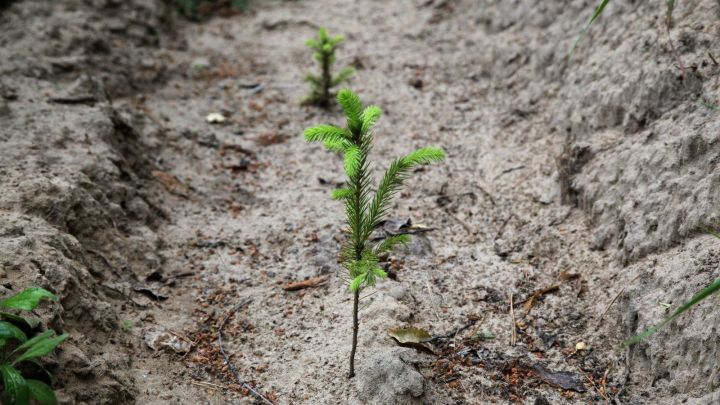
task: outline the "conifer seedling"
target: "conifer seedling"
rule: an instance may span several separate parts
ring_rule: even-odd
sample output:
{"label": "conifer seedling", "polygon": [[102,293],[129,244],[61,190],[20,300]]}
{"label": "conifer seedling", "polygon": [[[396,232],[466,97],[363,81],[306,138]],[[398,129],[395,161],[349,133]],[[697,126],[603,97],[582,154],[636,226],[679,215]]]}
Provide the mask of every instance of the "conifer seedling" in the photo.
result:
{"label": "conifer seedling", "polygon": [[349,378],[354,376],[354,360],[357,347],[358,327],[358,308],[361,290],[374,286],[377,279],[387,277],[386,273],[379,265],[379,254],[390,251],[398,244],[406,245],[409,241],[409,235],[391,236],[376,244],[370,243],[370,236],[385,218],[390,208],[390,203],[395,194],[399,191],[405,179],[417,166],[442,161],[445,156],[444,150],[436,147],[424,147],[392,161],[383,176],[374,193],[371,187],[371,170],[369,156],[373,143],[373,127],[382,114],[378,106],[370,106],[364,109],[358,96],[348,89],[344,89],[339,92],[337,99],[345,113],[347,122],[346,129],[330,125],[319,125],[305,130],[304,135],[307,142],[322,142],[326,148],[344,154],[344,168],[347,178],[346,187],[332,191],[332,199],[344,201],[348,228],[346,241],[342,248],[341,255],[342,266],[349,272],[349,290],[353,295],[353,333],[349,367]]}
{"label": "conifer seedling", "polygon": [[320,66],[320,75],[306,74],[305,81],[309,82],[311,93],[303,100],[303,104],[310,105],[316,105],[322,107],[327,107],[334,96],[331,91],[332,88],[348,80],[356,71],[351,67],[345,67],[335,76],[332,75],[332,69],[336,60],[335,51],[344,38],[340,35],[331,37],[325,28],[320,28],[317,37],[306,41],[305,44],[310,48],[314,50],[314,57],[318,62]]}

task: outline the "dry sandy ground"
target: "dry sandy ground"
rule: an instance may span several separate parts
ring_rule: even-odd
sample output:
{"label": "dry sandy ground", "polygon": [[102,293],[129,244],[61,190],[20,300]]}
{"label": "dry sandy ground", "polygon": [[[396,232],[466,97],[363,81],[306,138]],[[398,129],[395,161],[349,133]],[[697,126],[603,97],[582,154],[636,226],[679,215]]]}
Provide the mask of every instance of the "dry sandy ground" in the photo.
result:
{"label": "dry sandy ground", "polygon": [[[188,23],[174,17],[164,3],[62,2],[46,8],[39,2],[14,2],[1,11],[10,40],[4,40],[0,117],[4,130],[1,163],[0,246],[8,289],[41,283],[63,297],[44,317],[52,326],[70,331],[74,339],[51,361],[64,403],[254,403],[222,360],[216,335],[222,325],[224,347],[239,375],[276,403],[579,404],[707,404],[720,401],[720,315],[709,301],[635,349],[618,351],[620,342],[667,315],[669,310],[718,277],[719,241],[697,232],[697,227],[718,225],[720,206],[720,121],[717,117],[718,79],[718,3],[679,4],[673,38],[684,67],[680,70],[668,46],[662,10],[620,2],[612,5],[569,63],[564,56],[592,6],[584,0],[538,5],[532,2],[326,0],[256,3],[252,13]],[[373,152],[377,174],[394,157],[428,144],[445,148],[447,161],[413,174],[391,217],[432,228],[392,254],[385,265],[393,274],[362,301],[357,378],[345,378],[350,347],[351,301],[336,261],[343,224],[343,209],[327,195],[342,179],[340,157],[302,141],[302,129],[318,123],[342,124],[342,112],[298,106],[307,90],[301,78],[315,67],[303,40],[312,37],[320,23],[347,38],[337,61],[358,69],[350,84],[364,102],[383,107]],[[434,336],[431,354],[397,346],[385,331],[398,326],[420,326]],[[323,286],[291,292],[281,289],[286,282],[325,276]],[[151,340],[155,335],[171,340],[178,353]],[[227,116],[224,124],[207,123],[209,112]]]}

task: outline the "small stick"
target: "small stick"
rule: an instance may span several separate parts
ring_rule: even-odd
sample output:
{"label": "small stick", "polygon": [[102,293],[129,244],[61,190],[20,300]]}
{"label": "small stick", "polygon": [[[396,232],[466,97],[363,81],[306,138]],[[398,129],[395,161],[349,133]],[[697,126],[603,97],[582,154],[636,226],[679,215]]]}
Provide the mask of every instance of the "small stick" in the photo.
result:
{"label": "small stick", "polygon": [[[626,289],[626,287],[623,287],[614,297],[607,306],[603,313],[601,315],[598,320],[598,325],[602,320],[603,318],[610,309],[615,302],[619,297]],[[635,281],[639,278],[640,274],[634,278],[627,284],[629,284]]]}
{"label": "small stick", "polygon": [[514,311],[513,299],[513,295],[511,292],[510,297],[510,311],[512,323],[511,346],[515,346],[517,337],[516,334],[516,323]]}
{"label": "small stick", "polygon": [[707,52],[707,53],[710,58],[715,65],[718,66],[719,64],[718,62],[710,51]]}
{"label": "small stick", "polygon": [[190,383],[194,385],[201,386],[207,388],[213,388],[217,389],[228,390],[228,388],[224,386],[219,385],[208,382],[198,381],[191,380]]}
{"label": "small stick", "polygon": [[464,229],[470,236],[474,236],[474,235],[470,227],[463,221],[446,209],[445,213],[461,225]]}
{"label": "small stick", "polygon": [[507,169],[503,170],[500,174],[496,175],[494,179],[492,180],[496,180],[505,174],[518,170],[524,169],[525,167],[525,165],[519,165],[521,166],[514,167]]}
{"label": "small stick", "polygon": [[219,347],[225,363],[235,376],[238,383],[253,394],[264,403],[270,405],[276,405],[266,398],[241,378],[237,369],[231,362],[224,348],[222,338],[222,332],[224,327],[232,315],[243,307],[247,306],[252,300],[250,299],[246,299],[235,305],[229,312],[228,312],[218,328],[218,332],[217,334]]}

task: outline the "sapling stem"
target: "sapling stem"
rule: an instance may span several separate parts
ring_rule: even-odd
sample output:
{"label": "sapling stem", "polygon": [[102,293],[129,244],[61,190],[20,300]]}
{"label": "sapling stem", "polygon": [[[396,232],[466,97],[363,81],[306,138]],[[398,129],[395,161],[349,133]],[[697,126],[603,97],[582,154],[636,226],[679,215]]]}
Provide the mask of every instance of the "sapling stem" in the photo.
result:
{"label": "sapling stem", "polygon": [[348,89],[339,91],[337,98],[346,115],[347,127],[341,128],[330,125],[320,125],[306,129],[304,135],[307,142],[322,142],[329,150],[342,153],[344,157],[344,167],[347,178],[347,187],[332,191],[333,199],[344,201],[348,227],[347,238],[341,253],[341,263],[348,272],[350,277],[349,289],[353,294],[353,327],[352,346],[350,356],[349,379],[355,376],[355,357],[357,350],[359,323],[358,315],[361,289],[374,286],[378,278],[386,278],[388,274],[380,267],[378,255],[390,251],[398,244],[408,244],[409,235],[398,235],[390,236],[374,246],[370,246],[370,236],[383,220],[388,212],[390,203],[393,197],[399,190],[406,178],[416,166],[442,161],[445,155],[442,149],[434,147],[422,148],[391,162],[372,197],[370,165],[368,158],[373,142],[373,126],[380,117],[381,109],[375,106],[363,107],[358,96]]}
{"label": "sapling stem", "polygon": [[357,346],[357,342],[359,327],[358,311],[359,303],[359,297],[360,291],[358,290],[353,293],[353,330],[352,345],[350,357],[349,373],[348,378],[353,378],[355,375],[355,371],[354,367],[355,363],[355,357]]}

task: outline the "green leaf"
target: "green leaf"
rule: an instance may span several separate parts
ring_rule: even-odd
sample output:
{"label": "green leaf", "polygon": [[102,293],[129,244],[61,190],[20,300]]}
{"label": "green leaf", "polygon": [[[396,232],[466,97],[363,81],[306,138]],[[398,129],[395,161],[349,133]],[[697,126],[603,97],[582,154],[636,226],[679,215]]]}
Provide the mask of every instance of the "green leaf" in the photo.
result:
{"label": "green leaf", "polygon": [[344,37],[341,35],[336,35],[336,36],[330,39],[329,40],[328,42],[334,47],[338,45],[340,43],[344,41]]}
{"label": "green leaf", "polygon": [[36,317],[23,317],[16,315],[4,312],[0,312],[0,317],[5,319],[26,325],[29,329],[34,329],[40,324],[41,320]]}
{"label": "green leaf", "polygon": [[325,143],[329,142],[340,143],[347,140],[347,136],[345,130],[332,125],[319,125],[314,127],[309,128],[304,131],[304,137],[307,142],[321,142]]}
{"label": "green leaf", "polygon": [[304,80],[314,86],[320,87],[322,85],[321,80],[319,77],[309,73],[305,76]]}
{"label": "green leaf", "polygon": [[44,289],[36,287],[30,287],[11,297],[0,301],[0,307],[18,309],[26,311],[31,311],[37,307],[39,303],[44,297],[55,301],[59,300],[55,295]]}
{"label": "green leaf", "polygon": [[14,353],[27,349],[35,344],[39,341],[47,339],[55,333],[53,330],[48,330],[29,339],[22,344],[13,350],[13,354]]}
{"label": "green leaf", "polygon": [[377,267],[372,270],[372,271],[375,277],[382,278],[386,278],[388,277],[387,273],[381,268]]}
{"label": "green leaf", "polygon": [[305,45],[310,48],[318,50],[321,46],[320,43],[315,39],[309,39],[305,41]]}
{"label": "green leaf", "polygon": [[14,325],[8,322],[4,321],[0,321],[0,338],[7,340],[12,338],[21,342],[27,342],[27,337],[24,332]]}
{"label": "green leaf", "polygon": [[417,150],[409,154],[402,158],[402,163],[410,167],[422,164],[428,164],[441,161],[445,158],[445,153],[441,148],[433,147],[426,147]]}
{"label": "green leaf", "polygon": [[376,247],[375,251],[378,253],[382,253],[391,251],[396,245],[401,244],[405,246],[409,243],[411,239],[409,235],[405,234],[397,235],[390,236],[386,238]]}
{"label": "green leaf", "polygon": [[350,290],[353,292],[359,291],[361,288],[362,284],[365,280],[366,275],[364,274],[360,274],[353,279],[350,284]]}
{"label": "green leaf", "polygon": [[43,382],[37,380],[27,379],[26,383],[28,387],[30,395],[33,398],[42,405],[57,405],[57,400],[52,388]]}
{"label": "green leaf", "polygon": [[701,301],[718,291],[720,291],[720,277],[707,287],[695,295],[677,310],[668,318],[663,321],[659,324],[649,328],[640,334],[633,337],[625,341],[622,345],[623,349],[640,342],[653,334],[671,322],[679,316]]}
{"label": "green leaf", "polygon": [[0,366],[0,373],[2,375],[4,390],[4,404],[13,405],[25,405],[29,404],[30,398],[29,390],[26,382],[18,370],[6,363],[1,365]]}
{"label": "green leaf", "polygon": [[349,89],[341,89],[337,96],[338,101],[346,115],[348,128],[354,133],[360,131],[362,124],[362,118],[363,106],[358,96]]}
{"label": "green leaf", "polygon": [[578,36],[567,56],[568,62],[572,55],[578,44],[585,36],[589,28],[596,19],[600,16],[610,0],[601,0],[599,4],[596,7],[593,14]]}
{"label": "green leaf", "polygon": [[345,81],[355,74],[355,69],[351,67],[344,67],[331,81],[331,86],[336,86]]}
{"label": "green leaf", "polygon": [[334,190],[331,192],[331,196],[333,200],[340,200],[348,198],[352,196],[354,190],[346,188],[341,188],[343,189],[338,189]]}
{"label": "green leaf", "polygon": [[38,341],[28,348],[28,350],[15,359],[12,363],[13,365],[21,362],[27,360],[43,356],[51,352],[57,346],[70,336],[66,333],[52,338],[43,339]]}
{"label": "green leaf", "polygon": [[336,152],[344,152],[348,150],[352,145],[351,143],[344,139],[342,140],[328,140],[323,143],[324,147],[331,151]]}
{"label": "green leaf", "polygon": [[345,151],[344,160],[344,168],[346,173],[349,178],[356,176],[361,164],[360,160],[361,156],[361,152],[359,148],[355,146],[351,146]]}
{"label": "green leaf", "polygon": [[368,133],[380,117],[382,112],[380,108],[376,106],[368,106],[363,112],[362,116],[362,120],[361,133],[364,134]]}
{"label": "green leaf", "polygon": [[326,28],[322,27],[320,27],[318,31],[318,36],[319,42],[323,43],[327,42],[328,38],[328,32]]}

